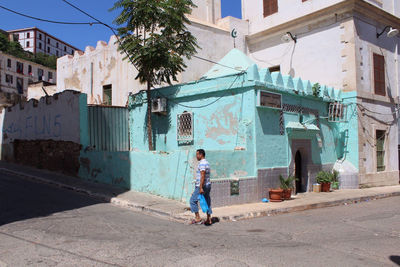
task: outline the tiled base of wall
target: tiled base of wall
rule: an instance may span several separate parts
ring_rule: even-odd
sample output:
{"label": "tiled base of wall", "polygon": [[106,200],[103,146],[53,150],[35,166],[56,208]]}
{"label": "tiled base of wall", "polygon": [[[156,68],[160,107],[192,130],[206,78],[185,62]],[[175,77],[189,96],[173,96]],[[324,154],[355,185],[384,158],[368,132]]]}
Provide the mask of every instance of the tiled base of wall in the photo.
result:
{"label": "tiled base of wall", "polygon": [[[269,188],[278,188],[280,184],[279,179],[280,174],[284,177],[288,175],[288,168],[273,168],[271,169],[258,169],[257,178],[253,178],[239,179],[239,195],[231,195],[231,179],[217,180],[212,181],[212,191],[211,189],[212,206],[217,207],[250,203],[259,202],[264,198],[268,198],[268,192]],[[333,164],[328,164],[326,165],[307,165],[308,179],[308,188],[310,192],[312,189],[312,184],[315,183],[315,177],[320,170],[328,171],[332,170]]]}
{"label": "tiled base of wall", "polygon": [[240,204],[258,202],[258,193],[257,178],[247,178],[239,181],[239,195],[235,195],[231,196],[231,180],[217,180],[212,182],[211,199],[212,197],[212,206],[215,207],[234,205]]}

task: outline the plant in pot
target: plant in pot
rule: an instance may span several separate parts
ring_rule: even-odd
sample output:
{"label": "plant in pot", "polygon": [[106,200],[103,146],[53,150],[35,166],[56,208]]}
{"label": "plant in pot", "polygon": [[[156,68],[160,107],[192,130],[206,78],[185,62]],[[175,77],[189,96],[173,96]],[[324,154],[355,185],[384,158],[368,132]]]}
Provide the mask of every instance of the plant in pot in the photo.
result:
{"label": "plant in pot", "polygon": [[272,202],[282,202],[283,200],[283,189],[279,188],[270,188],[269,191],[269,201]]}
{"label": "plant in pot", "polygon": [[282,196],[284,200],[290,200],[291,198],[292,190],[294,187],[294,181],[298,180],[297,179],[296,177],[292,176],[288,176],[287,178],[283,178],[283,177],[281,174],[279,178],[280,182],[280,188],[284,190],[283,191]]}
{"label": "plant in pot", "polygon": [[329,172],[324,171],[320,171],[317,175],[316,179],[317,183],[321,184],[321,191],[324,192],[330,192],[330,190],[332,179],[332,174]]}
{"label": "plant in pot", "polygon": [[336,190],[339,189],[339,172],[335,170],[333,170],[332,173],[332,189]]}

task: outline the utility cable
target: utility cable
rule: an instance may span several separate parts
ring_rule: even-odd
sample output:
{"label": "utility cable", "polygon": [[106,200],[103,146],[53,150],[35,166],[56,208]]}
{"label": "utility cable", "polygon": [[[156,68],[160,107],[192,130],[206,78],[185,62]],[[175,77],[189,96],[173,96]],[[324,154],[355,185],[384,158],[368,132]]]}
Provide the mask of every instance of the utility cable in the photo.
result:
{"label": "utility cable", "polygon": [[[175,104],[186,108],[190,108],[194,109],[203,108],[211,105],[217,102],[224,97],[228,96],[227,95],[223,95],[219,97],[211,102],[200,106],[190,106],[182,104],[179,103],[169,98],[168,98],[161,93],[159,89],[157,92],[158,93],[163,97],[167,99],[171,102]],[[238,74],[237,74],[235,79],[231,84],[226,90],[228,90],[232,88],[232,87],[240,76],[244,74],[246,72],[242,72]]]}
{"label": "utility cable", "polygon": [[[98,23],[103,25],[111,30],[116,37],[120,45],[127,57],[135,68],[138,70],[134,63],[133,62],[130,56],[125,49],[122,44],[119,37],[114,28],[107,24],[101,21],[73,4],[66,0],[61,0],[70,6],[84,14],[89,17],[93,19]],[[244,71],[242,70],[237,70],[236,68],[221,64],[212,60],[193,55],[193,57],[202,60],[215,64],[228,68],[238,71]]]}
{"label": "utility cable", "polygon": [[0,5],[0,8],[8,11],[15,14],[32,19],[44,22],[52,23],[56,24],[75,25],[86,25],[101,24],[98,22],[71,22],[57,21],[45,19],[39,18],[24,14],[8,8]]}

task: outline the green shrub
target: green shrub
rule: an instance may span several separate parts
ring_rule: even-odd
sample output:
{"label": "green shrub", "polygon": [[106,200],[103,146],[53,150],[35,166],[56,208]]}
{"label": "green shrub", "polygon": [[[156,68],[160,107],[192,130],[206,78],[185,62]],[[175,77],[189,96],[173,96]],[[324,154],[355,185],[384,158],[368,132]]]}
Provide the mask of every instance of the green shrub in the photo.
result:
{"label": "green shrub", "polygon": [[334,183],[338,188],[338,182],[339,172],[335,170],[331,171],[321,171],[317,174],[316,179],[317,183]]}
{"label": "green shrub", "polygon": [[279,176],[280,184],[280,188],[286,190],[295,188],[294,187],[294,181],[298,180],[297,178],[293,176],[288,176],[285,180],[282,175]]}

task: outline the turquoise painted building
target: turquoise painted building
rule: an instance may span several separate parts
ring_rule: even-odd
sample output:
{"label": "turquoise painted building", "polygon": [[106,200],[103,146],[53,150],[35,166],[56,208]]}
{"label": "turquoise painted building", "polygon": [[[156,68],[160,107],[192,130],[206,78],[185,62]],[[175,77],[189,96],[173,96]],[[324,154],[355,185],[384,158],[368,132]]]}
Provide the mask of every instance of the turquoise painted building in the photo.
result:
{"label": "turquoise painted building", "polygon": [[341,180],[342,188],[356,186],[358,167],[358,124],[354,102],[356,95],[352,93],[345,94],[338,90],[281,74],[277,72],[270,73],[268,69],[260,69],[248,57],[235,48],[198,81],[152,90],[152,128],[155,151],[149,151],[146,125],[147,103],[145,91],[129,97],[129,122],[130,152],[123,155],[129,159],[130,167],[126,183],[133,189],[187,202],[193,189],[193,179],[197,164],[195,154],[197,149],[204,148],[212,170],[212,194],[214,206],[220,206],[251,202],[256,202],[267,195],[268,188],[279,186],[278,179],[279,175],[295,175],[299,177],[296,190],[302,192],[311,190],[316,174],[321,170],[331,170],[334,166],[341,171]]}

